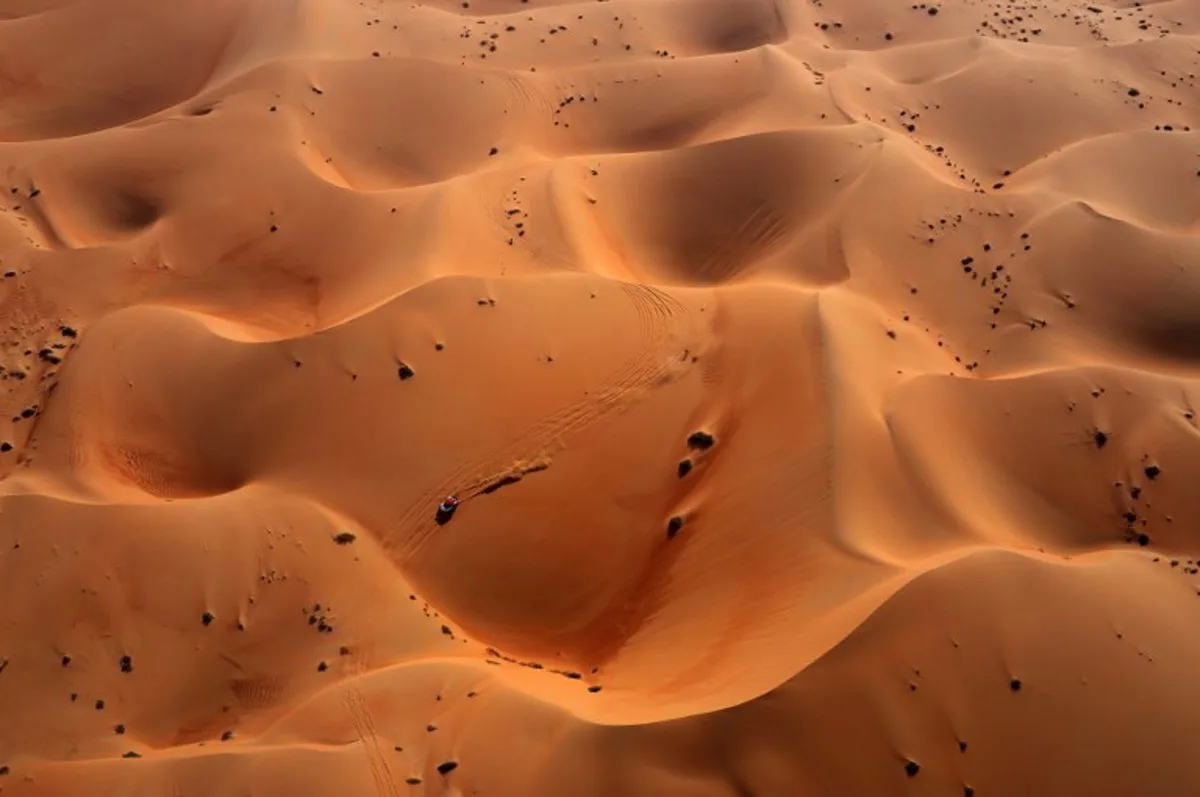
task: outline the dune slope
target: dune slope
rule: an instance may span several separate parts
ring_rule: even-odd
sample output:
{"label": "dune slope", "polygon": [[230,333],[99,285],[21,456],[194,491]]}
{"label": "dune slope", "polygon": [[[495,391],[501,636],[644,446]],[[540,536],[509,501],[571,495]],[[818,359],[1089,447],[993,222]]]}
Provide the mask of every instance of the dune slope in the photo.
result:
{"label": "dune slope", "polygon": [[[1177,795],[1197,781],[1200,525],[1200,9],[1196,3],[886,3],[881,0],[428,0],[17,1],[0,10],[0,701],[0,793],[7,795],[607,795]],[[435,509],[451,493],[462,501],[449,523]]]}

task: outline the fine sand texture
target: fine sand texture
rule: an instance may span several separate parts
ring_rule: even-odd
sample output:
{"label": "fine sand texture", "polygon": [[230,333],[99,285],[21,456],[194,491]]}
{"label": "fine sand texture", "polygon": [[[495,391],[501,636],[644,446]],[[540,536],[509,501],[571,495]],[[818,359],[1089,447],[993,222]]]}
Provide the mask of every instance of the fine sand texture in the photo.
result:
{"label": "fine sand texture", "polygon": [[[5,0],[0,6],[0,787],[2,797],[806,797],[1167,797],[1200,790],[1200,1],[1196,0],[426,0]],[[462,501],[447,523],[435,511],[451,493]]]}

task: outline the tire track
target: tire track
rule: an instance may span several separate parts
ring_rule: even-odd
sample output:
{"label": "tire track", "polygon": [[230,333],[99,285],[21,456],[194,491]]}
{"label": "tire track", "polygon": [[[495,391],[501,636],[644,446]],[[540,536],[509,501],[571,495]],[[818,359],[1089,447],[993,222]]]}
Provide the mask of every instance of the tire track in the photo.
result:
{"label": "tire track", "polygon": [[748,267],[760,259],[788,233],[786,219],[766,202],[760,202],[732,233],[714,249],[697,270],[698,274],[714,282],[722,281]]}
{"label": "tire track", "polygon": [[512,90],[518,108],[522,116],[531,116],[538,120],[549,121],[553,115],[553,109],[549,100],[537,89],[531,88],[527,79],[509,70],[501,73],[505,81]]}
{"label": "tire track", "polygon": [[433,537],[439,528],[434,518],[434,507],[448,494],[463,493],[467,499],[500,476],[511,471],[514,462],[548,456],[550,449],[561,447],[563,438],[587,428],[602,418],[631,404],[668,376],[666,353],[668,345],[677,327],[676,320],[685,310],[683,303],[661,290],[647,285],[621,283],[621,288],[630,302],[638,320],[639,336],[644,342],[638,353],[584,397],[533,423],[490,454],[463,464],[427,490],[404,510],[382,540],[383,548],[399,563],[413,559]]}
{"label": "tire track", "polygon": [[364,748],[378,797],[399,797],[399,793],[385,756],[380,747],[372,715],[360,690],[352,686],[348,691],[344,700],[344,704],[350,716],[357,735]]}

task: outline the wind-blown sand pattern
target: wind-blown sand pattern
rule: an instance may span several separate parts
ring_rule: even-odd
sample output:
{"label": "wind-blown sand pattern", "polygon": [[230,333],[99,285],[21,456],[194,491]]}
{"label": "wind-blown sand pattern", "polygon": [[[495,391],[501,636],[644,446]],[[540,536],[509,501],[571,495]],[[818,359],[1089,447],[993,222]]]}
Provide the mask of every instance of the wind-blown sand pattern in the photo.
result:
{"label": "wind-blown sand pattern", "polygon": [[[1200,3],[811,0],[461,0],[423,3],[329,0],[8,0],[0,9],[0,322],[0,794],[16,795],[222,796],[753,797],[807,795],[1179,795],[1200,783],[1200,426]],[[434,522],[446,494],[464,499],[451,523]]]}

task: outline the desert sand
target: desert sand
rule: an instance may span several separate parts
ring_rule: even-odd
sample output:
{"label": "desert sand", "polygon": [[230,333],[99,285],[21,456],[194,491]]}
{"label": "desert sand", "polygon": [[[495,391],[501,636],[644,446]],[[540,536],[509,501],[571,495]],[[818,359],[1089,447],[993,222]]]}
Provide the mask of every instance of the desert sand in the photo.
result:
{"label": "desert sand", "polygon": [[[756,797],[806,795],[1184,795],[1200,781],[1200,2],[812,0],[362,0],[9,0],[0,6],[0,404],[0,794],[145,797],[487,795],[491,797]],[[434,518],[448,493],[463,500],[448,524]]]}

